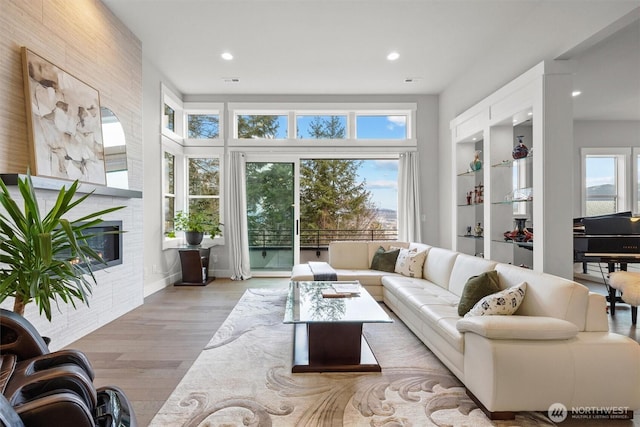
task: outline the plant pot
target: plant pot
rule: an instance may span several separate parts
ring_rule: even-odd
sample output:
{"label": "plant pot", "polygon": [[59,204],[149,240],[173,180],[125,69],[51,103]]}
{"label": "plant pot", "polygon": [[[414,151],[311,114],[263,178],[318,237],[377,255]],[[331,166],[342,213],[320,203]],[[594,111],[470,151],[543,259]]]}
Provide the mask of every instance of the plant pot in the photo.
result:
{"label": "plant pot", "polygon": [[203,239],[204,233],[202,232],[186,231],[185,234],[185,238],[188,245],[195,246],[200,245]]}

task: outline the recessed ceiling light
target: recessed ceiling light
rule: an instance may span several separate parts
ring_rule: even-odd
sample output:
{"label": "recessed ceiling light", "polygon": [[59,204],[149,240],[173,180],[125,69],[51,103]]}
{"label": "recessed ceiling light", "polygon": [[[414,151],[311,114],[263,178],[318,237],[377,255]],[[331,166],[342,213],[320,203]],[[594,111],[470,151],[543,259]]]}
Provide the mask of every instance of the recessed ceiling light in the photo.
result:
{"label": "recessed ceiling light", "polygon": [[233,55],[232,54],[228,52],[225,52],[221,54],[222,59],[229,61],[233,59]]}
{"label": "recessed ceiling light", "polygon": [[575,97],[579,96],[582,92],[578,90],[576,90],[572,92],[572,96]]}
{"label": "recessed ceiling light", "polygon": [[399,53],[394,51],[394,52],[389,53],[387,56],[387,60],[391,61],[395,61],[396,60],[400,57]]}

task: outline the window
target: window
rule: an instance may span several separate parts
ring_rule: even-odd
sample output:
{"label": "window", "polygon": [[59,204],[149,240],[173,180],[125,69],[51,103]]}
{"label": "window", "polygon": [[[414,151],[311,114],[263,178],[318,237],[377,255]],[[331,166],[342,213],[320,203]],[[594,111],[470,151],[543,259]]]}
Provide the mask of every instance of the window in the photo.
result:
{"label": "window", "polygon": [[356,139],[377,139],[400,140],[407,139],[407,115],[356,115]]}
{"label": "window", "polygon": [[269,144],[281,146],[301,146],[305,145],[322,146],[372,146],[416,147],[416,143],[412,125],[415,119],[416,105],[412,103],[330,103],[229,103],[227,107],[230,113],[230,126],[234,129],[230,143],[245,146],[257,146],[266,144],[265,139],[272,140]]}
{"label": "window", "polygon": [[165,103],[164,106],[163,124],[163,128],[167,129],[173,132],[176,132],[175,125],[175,110]]}
{"label": "window", "polygon": [[288,134],[288,115],[266,114],[260,115],[256,114],[254,115],[238,115],[236,120],[237,134],[237,139],[256,139],[260,138],[269,139],[286,139]]}
{"label": "window", "polygon": [[582,150],[583,180],[583,212],[585,216],[604,215],[624,211],[630,209],[628,202],[631,198],[630,188],[627,184],[627,175],[630,170],[626,164],[630,156],[630,149],[584,149]]}
{"label": "window", "polygon": [[345,139],[347,136],[347,115],[296,115],[296,121],[297,139]]}
{"label": "window", "polygon": [[187,159],[187,170],[188,178],[187,182],[188,192],[188,212],[204,212],[209,218],[212,224],[217,224],[220,220],[220,160],[216,157],[191,157]]}
{"label": "window", "polygon": [[171,237],[173,237],[175,233],[174,223],[176,191],[175,178],[175,156],[171,153],[164,151],[163,168],[163,187],[163,207],[164,229],[165,234]]}
{"label": "window", "polygon": [[209,114],[187,113],[187,137],[193,139],[215,139],[219,138],[219,114]]}

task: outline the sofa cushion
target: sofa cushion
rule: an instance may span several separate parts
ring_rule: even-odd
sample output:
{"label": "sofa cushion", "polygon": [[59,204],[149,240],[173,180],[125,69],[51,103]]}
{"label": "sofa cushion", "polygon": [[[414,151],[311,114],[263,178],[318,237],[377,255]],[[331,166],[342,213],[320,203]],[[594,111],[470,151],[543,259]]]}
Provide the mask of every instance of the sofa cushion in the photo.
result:
{"label": "sofa cushion", "polygon": [[330,242],[329,247],[329,264],[335,269],[360,269],[365,270],[370,268],[370,260],[368,252],[368,246],[367,242],[351,241],[340,241],[338,242]]}
{"label": "sofa cushion", "polygon": [[457,295],[461,296],[466,283],[470,276],[479,275],[488,271],[494,270],[497,263],[494,261],[466,254],[459,254],[456,258],[452,269],[448,286],[448,290]]}
{"label": "sofa cushion", "polygon": [[391,241],[374,241],[376,240],[367,242],[368,249],[367,250],[369,262],[370,266],[375,254],[380,247],[382,247],[387,251],[393,248],[405,248],[409,247],[409,242]]}
{"label": "sofa cushion", "polygon": [[514,287],[508,288],[493,294],[486,296],[476,303],[473,307],[464,317],[475,316],[498,315],[511,315],[515,313],[524,299],[527,285],[526,281]]}
{"label": "sofa cushion", "polygon": [[409,307],[415,307],[416,311],[423,305],[428,304],[436,304],[457,307],[459,298],[438,286],[423,279],[417,279],[399,275],[392,276],[383,276],[382,283],[387,290],[406,303]]}
{"label": "sofa cushion", "polygon": [[464,352],[464,335],[457,329],[456,324],[460,318],[457,314],[457,307],[454,305],[447,305],[425,304],[420,309],[421,317],[426,323],[430,325],[433,330],[454,348],[461,352]]}
{"label": "sofa cushion", "polygon": [[467,281],[463,290],[458,306],[458,315],[463,316],[473,308],[476,303],[486,296],[500,291],[501,290],[497,271],[492,270],[476,276],[471,276]]}
{"label": "sofa cushion", "polygon": [[[450,278],[454,263],[459,253],[446,249],[433,247],[427,252],[427,257],[424,264],[423,277],[433,283],[445,289],[448,289]],[[468,273],[467,278],[474,273],[470,272]]]}
{"label": "sofa cushion", "polygon": [[418,252],[414,249],[399,249],[399,254],[395,266],[395,272],[408,277],[422,278],[422,271],[427,253],[426,251],[422,251]]}
{"label": "sofa cushion", "polygon": [[401,276],[399,274],[367,269],[363,270],[343,269],[336,269],[337,275],[339,281],[353,281],[358,280],[363,285],[382,285],[382,278],[386,276]]}
{"label": "sofa cushion", "polygon": [[390,272],[394,272],[397,258],[400,252],[400,249],[385,250],[385,247],[380,246],[374,255],[371,265],[371,269],[381,271]]}

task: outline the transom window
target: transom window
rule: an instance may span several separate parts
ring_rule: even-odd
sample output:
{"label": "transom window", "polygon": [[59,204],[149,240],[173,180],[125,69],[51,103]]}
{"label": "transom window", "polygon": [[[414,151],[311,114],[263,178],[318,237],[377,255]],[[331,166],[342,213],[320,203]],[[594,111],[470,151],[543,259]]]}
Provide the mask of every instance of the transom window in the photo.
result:
{"label": "transom window", "polygon": [[356,115],[356,139],[377,139],[400,140],[407,139],[407,115]]}
{"label": "transom window", "polygon": [[362,146],[369,145],[376,146],[390,143],[397,146],[406,145],[415,145],[415,138],[412,126],[415,115],[415,104],[331,104],[332,109],[323,104],[236,104],[230,103],[228,107],[231,119],[230,126],[234,129],[232,141],[239,145],[246,144],[248,140],[266,139],[271,140],[280,140],[289,145],[300,144],[304,141],[315,140],[314,144],[322,144],[321,140],[325,140],[324,144],[349,143]]}
{"label": "transom window", "polygon": [[209,113],[197,113],[187,113],[187,137],[191,139],[216,139],[220,137],[219,128],[219,114]]}

